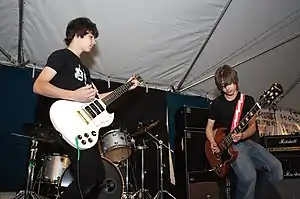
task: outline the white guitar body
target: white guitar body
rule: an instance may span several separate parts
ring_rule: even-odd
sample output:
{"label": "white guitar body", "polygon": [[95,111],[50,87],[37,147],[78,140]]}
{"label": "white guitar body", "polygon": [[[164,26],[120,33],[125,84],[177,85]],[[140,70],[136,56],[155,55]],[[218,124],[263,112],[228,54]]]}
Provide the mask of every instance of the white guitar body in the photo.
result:
{"label": "white guitar body", "polygon": [[69,144],[73,147],[77,149],[84,150],[88,149],[94,146],[98,142],[99,134],[99,129],[103,127],[109,126],[114,120],[114,113],[108,113],[106,110],[106,106],[100,99],[96,100],[100,103],[104,110],[99,114],[93,118],[83,109],[91,103],[83,103],[65,100],[59,100],[52,104],[49,112],[51,121],[54,127],[57,131],[61,133],[63,139]]}

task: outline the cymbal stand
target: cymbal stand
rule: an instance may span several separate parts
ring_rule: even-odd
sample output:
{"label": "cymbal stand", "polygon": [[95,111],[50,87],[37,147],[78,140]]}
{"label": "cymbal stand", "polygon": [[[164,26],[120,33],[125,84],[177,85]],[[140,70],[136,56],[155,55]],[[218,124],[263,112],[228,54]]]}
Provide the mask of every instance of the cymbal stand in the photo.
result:
{"label": "cymbal stand", "polygon": [[[18,199],[23,197],[24,195],[24,199],[30,199],[28,198],[36,199],[40,199],[40,198],[36,192],[32,191],[33,186],[33,181],[34,171],[36,163],[36,155],[38,150],[38,146],[37,148],[38,143],[37,139],[33,137],[29,137],[31,138],[31,140],[30,157],[28,165],[28,170],[26,186],[25,190],[22,190],[16,195],[12,198],[10,199]],[[28,136],[19,135],[23,137],[27,137]],[[17,135],[16,133],[15,135]]]}
{"label": "cymbal stand", "polygon": [[144,142],[143,146],[137,146],[135,147],[139,150],[141,150],[141,188],[131,196],[131,199],[134,199],[137,195],[139,199],[144,199],[145,197],[149,199],[153,199],[154,198],[150,195],[149,190],[145,189],[144,186],[144,173],[145,175],[144,166],[144,149],[148,148],[147,147]]}
{"label": "cymbal stand", "polygon": [[167,148],[169,150],[173,153],[175,152],[172,150],[167,146],[163,143],[163,141],[158,139],[150,133],[146,131],[145,132],[158,142],[158,146],[156,142],[154,142],[159,150],[159,154],[160,158],[159,162],[160,168],[160,189],[156,195],[155,195],[154,199],[159,199],[157,198],[163,199],[164,192],[166,194],[167,194],[174,199],[176,199],[170,192],[164,189],[163,180],[163,170],[165,166],[163,163],[163,156],[162,151],[163,147]]}
{"label": "cymbal stand", "polygon": [[[130,174],[129,167],[129,158],[126,159],[125,168],[125,184],[124,191],[122,199],[128,199],[132,197],[130,196],[134,193],[132,192],[130,192],[129,186],[130,185],[131,185],[130,187],[133,188],[133,185],[130,183],[129,178],[129,172]],[[135,180],[134,178],[133,180]]]}

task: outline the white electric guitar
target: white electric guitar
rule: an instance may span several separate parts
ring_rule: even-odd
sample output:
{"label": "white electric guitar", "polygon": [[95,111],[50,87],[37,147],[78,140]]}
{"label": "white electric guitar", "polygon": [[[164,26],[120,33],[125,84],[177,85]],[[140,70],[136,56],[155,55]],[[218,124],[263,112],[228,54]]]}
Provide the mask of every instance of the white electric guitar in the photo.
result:
{"label": "white electric guitar", "polygon": [[[92,147],[98,142],[99,132],[100,128],[108,126],[113,122],[114,118],[114,113],[107,113],[106,107],[130,89],[133,84],[132,79],[116,89],[111,93],[105,97],[101,100],[97,99],[89,103],[84,103],[65,100],[59,100],[53,103],[51,107],[49,112],[51,121],[54,127],[57,131],[61,133],[63,139],[69,144],[73,147],[77,149],[84,150],[88,149]],[[137,74],[134,79],[135,79],[140,83],[144,80]]]}

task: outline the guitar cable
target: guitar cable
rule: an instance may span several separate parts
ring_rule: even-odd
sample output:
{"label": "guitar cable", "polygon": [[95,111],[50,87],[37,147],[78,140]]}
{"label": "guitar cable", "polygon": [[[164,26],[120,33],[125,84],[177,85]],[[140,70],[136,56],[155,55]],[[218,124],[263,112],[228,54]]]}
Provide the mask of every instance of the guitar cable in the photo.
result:
{"label": "guitar cable", "polygon": [[80,186],[79,177],[79,165],[80,161],[79,163],[80,157],[80,152],[78,142],[78,138],[75,138],[76,145],[77,149],[77,166],[76,164],[77,168],[76,166],[77,173],[76,171],[77,179],[77,184],[79,191],[81,199],[83,199],[83,196],[82,191]]}

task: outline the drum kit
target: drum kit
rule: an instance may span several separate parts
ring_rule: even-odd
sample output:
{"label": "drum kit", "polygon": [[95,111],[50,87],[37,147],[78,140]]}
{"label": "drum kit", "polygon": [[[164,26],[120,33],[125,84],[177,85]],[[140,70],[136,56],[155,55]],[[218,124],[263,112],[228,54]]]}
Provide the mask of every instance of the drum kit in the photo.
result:
{"label": "drum kit", "polygon": [[[131,135],[125,130],[121,128],[112,129],[101,135],[97,146],[104,166],[105,178],[102,184],[102,189],[98,197],[100,199],[145,199],[143,198],[154,199],[163,198],[164,192],[174,199],[176,198],[163,188],[163,168],[165,167],[162,162],[163,157],[162,152],[163,146],[173,152],[163,142],[148,132],[160,122],[158,121],[152,122],[146,126],[139,129]],[[28,165],[27,179],[25,189],[16,194],[12,199],[27,198],[39,199],[44,198],[60,198],[61,194],[64,190],[74,179],[69,167],[71,162],[67,155],[58,153],[43,154],[40,159],[37,157],[38,143],[55,143],[55,137],[58,132],[44,128],[37,124],[24,124],[23,130],[26,135],[12,133],[12,135],[28,138],[31,142],[30,153]],[[160,189],[154,198],[150,195],[149,190],[145,189],[145,184],[144,151],[148,148],[144,139],[142,144],[136,145],[134,137],[147,133],[154,140],[160,155],[159,165],[160,171]],[[137,190],[135,175],[129,158],[138,151],[141,151],[141,187]],[[41,187],[47,185],[49,191],[51,186],[52,192],[45,197],[40,193]],[[39,160],[42,162],[37,174],[35,168]],[[130,182],[130,173],[134,182]],[[34,175],[38,176],[34,180]]]}

